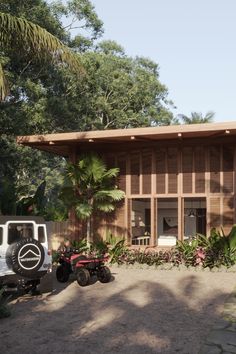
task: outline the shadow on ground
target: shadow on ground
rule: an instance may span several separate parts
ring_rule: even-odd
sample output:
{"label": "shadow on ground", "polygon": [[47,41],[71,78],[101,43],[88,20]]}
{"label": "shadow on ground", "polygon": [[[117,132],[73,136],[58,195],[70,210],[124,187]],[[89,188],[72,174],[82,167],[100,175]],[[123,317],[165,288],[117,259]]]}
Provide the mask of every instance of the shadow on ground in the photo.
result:
{"label": "shadow on ground", "polygon": [[85,351],[89,354],[120,353],[125,354],[164,353],[197,354],[211,326],[219,317],[218,306],[223,303],[227,294],[223,291],[207,292],[211,295],[203,299],[200,295],[204,281],[193,274],[178,275],[171,291],[167,276],[166,283],[155,278],[155,270],[152,278],[145,279],[135,272],[129,274],[129,280],[125,269],[116,271],[114,281],[107,284],[96,282],[90,286],[83,288],[79,287],[76,282],[72,282],[67,285],[57,283],[53,294],[27,299],[23,298],[13,305],[13,316],[0,322],[0,330],[1,352],[10,354],[18,351],[26,353],[81,353]]}

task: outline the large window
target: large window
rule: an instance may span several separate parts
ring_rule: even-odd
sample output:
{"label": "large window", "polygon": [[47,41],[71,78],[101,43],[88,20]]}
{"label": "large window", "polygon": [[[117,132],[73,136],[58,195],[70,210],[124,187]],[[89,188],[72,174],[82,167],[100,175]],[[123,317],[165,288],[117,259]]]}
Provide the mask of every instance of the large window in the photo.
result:
{"label": "large window", "polygon": [[172,246],[176,244],[176,240],[178,237],[178,202],[177,198],[158,198],[157,203],[157,231],[158,237],[157,242],[159,246]]}
{"label": "large window", "polygon": [[151,207],[150,200],[149,198],[141,199],[143,198],[132,199],[131,222],[132,244],[135,245],[149,245],[150,243],[151,219],[150,214],[151,216],[150,207]]}
{"label": "large window", "polygon": [[34,237],[33,232],[33,224],[31,223],[10,223],[8,227],[8,244],[11,244],[20,240],[21,238]]}
{"label": "large window", "polygon": [[45,236],[45,230],[43,226],[39,226],[38,229],[38,240],[40,243],[44,243],[46,239]]}
{"label": "large window", "polygon": [[204,198],[184,198],[184,239],[186,239],[190,238],[198,233],[206,235],[206,199]]}

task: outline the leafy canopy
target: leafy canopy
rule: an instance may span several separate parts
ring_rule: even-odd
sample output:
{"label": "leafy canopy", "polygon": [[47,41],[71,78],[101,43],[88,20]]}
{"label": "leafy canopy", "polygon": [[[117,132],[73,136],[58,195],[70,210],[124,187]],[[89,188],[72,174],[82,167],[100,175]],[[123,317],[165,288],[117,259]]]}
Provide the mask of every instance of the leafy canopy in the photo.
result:
{"label": "leafy canopy", "polygon": [[65,174],[63,187],[61,193],[61,197],[68,208],[74,207],[78,218],[81,219],[87,219],[97,210],[107,213],[114,211],[115,207],[115,203],[123,199],[125,195],[123,191],[118,190],[114,182],[119,172],[118,168],[107,169],[102,159],[98,156],[94,154],[90,154],[81,156],[76,164],[68,163]]}

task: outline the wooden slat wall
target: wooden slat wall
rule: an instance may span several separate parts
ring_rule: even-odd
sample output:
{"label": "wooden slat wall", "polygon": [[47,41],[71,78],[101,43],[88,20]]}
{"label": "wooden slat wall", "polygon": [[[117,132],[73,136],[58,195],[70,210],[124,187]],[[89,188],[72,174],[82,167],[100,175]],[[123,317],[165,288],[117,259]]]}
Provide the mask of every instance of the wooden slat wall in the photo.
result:
{"label": "wooden slat wall", "polygon": [[158,149],[156,152],[156,190],[157,194],[165,194],[166,187],[165,184],[166,169],[166,149],[162,148],[164,149]]}
{"label": "wooden slat wall", "polygon": [[[131,229],[130,217],[131,209],[131,200],[128,198],[143,197],[152,199],[152,233],[157,227],[157,210],[156,206],[157,200],[161,195],[172,196],[175,194],[179,199],[179,205],[181,205],[181,198],[202,196],[200,198],[206,198],[208,231],[213,227],[223,227],[226,233],[231,229],[236,213],[233,206],[234,192],[234,187],[236,160],[234,153],[236,149],[234,145],[218,144],[205,146],[200,144],[196,146],[192,145],[183,145],[179,142],[178,146],[166,146],[154,147],[154,150],[150,149],[137,149],[124,153],[118,153],[115,158],[116,164],[120,169],[120,175],[118,181],[119,188],[125,191],[127,195],[125,203],[125,208],[118,210],[116,218],[116,232],[121,235],[122,229],[118,230],[118,226],[126,230],[126,235],[128,235]],[[110,153],[106,157],[109,167],[114,167],[114,156]],[[155,240],[155,234],[152,239]]]}
{"label": "wooden slat wall", "polygon": [[130,154],[130,159],[131,185],[131,194],[139,194],[140,192],[140,154],[139,152],[135,152]]}
{"label": "wooden slat wall", "polygon": [[183,183],[182,190],[183,188],[183,193],[192,193],[193,175],[192,170],[193,172],[193,151],[192,147],[184,147],[182,150],[182,177]]}
{"label": "wooden slat wall", "polygon": [[210,228],[216,227],[214,228],[216,228],[220,227],[222,223],[221,218],[221,207],[220,209],[221,202],[221,198],[219,197],[210,197],[209,200],[209,205],[210,207],[208,211],[210,218]]}
{"label": "wooden slat wall", "polygon": [[142,174],[143,178],[142,179],[142,193],[145,194],[151,194],[151,181],[152,163],[152,151],[150,150],[142,151]]}
{"label": "wooden slat wall", "polygon": [[177,193],[178,189],[178,182],[177,184],[178,178],[178,149],[176,148],[168,148],[167,153],[167,159],[168,179],[168,193],[174,194],[172,193]]}
{"label": "wooden slat wall", "polygon": [[223,156],[222,160],[223,168],[223,193],[229,193],[233,192],[233,180],[234,174],[233,176],[234,166],[234,147],[228,146],[223,146]]}
{"label": "wooden slat wall", "polygon": [[195,193],[205,193],[205,178],[206,164],[205,151],[205,147],[199,146],[200,147],[195,147],[194,152],[194,162],[195,182]]}
{"label": "wooden slat wall", "polygon": [[118,167],[120,171],[119,170],[118,183],[118,188],[126,192],[126,155],[119,155],[117,159],[117,167]]}
{"label": "wooden slat wall", "polygon": [[230,197],[224,197],[223,200],[223,228],[225,233],[228,234],[230,231],[234,222],[234,198],[229,196]]}
{"label": "wooden slat wall", "polygon": [[115,166],[115,155],[111,154],[105,154],[104,156],[103,154],[103,159],[106,165],[106,166],[108,169],[116,167]]}
{"label": "wooden slat wall", "polygon": [[211,146],[209,149],[209,155],[210,175],[210,193],[220,193],[221,189],[220,179],[221,163],[221,147],[219,146]]}
{"label": "wooden slat wall", "polygon": [[116,231],[115,235],[121,236],[125,236],[126,235],[125,218],[125,203],[123,202],[121,202],[119,207],[116,211]]}

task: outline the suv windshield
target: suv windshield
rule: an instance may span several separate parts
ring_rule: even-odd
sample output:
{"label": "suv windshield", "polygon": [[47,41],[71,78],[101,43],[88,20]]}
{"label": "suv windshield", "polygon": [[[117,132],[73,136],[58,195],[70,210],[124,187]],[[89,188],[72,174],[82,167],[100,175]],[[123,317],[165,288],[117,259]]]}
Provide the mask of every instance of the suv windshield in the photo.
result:
{"label": "suv windshield", "polygon": [[10,223],[8,226],[8,244],[11,244],[18,241],[23,238],[32,237],[34,237],[33,230],[33,224],[31,223]]}

